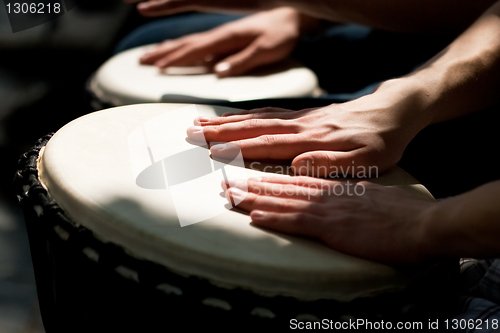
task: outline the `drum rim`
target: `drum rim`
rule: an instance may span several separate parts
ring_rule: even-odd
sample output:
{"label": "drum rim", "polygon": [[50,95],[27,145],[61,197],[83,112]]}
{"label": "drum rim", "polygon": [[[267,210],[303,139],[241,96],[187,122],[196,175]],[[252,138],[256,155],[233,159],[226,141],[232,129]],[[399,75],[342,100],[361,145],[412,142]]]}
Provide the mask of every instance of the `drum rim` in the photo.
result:
{"label": "drum rim", "polygon": [[109,108],[117,106],[113,104],[112,101],[106,100],[106,98],[99,95],[102,95],[99,90],[95,91],[95,72],[86,80],[85,85],[85,91],[89,99],[92,110],[96,111]]}

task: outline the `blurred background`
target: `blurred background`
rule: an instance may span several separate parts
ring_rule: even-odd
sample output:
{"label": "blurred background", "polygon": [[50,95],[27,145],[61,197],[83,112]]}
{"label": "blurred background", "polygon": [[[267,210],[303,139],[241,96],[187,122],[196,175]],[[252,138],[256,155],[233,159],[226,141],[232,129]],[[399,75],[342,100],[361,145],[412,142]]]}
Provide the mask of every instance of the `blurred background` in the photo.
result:
{"label": "blurred background", "polygon": [[34,332],[39,333],[44,332],[40,317],[30,252],[24,221],[12,187],[12,183],[19,155],[27,151],[41,136],[57,130],[68,122],[91,111],[90,100],[85,90],[86,81],[99,66],[110,56],[115,45],[123,36],[148,20],[139,16],[132,5],[125,4],[118,0],[78,0],[74,9],[55,20],[37,27],[12,34],[4,2],[0,0],[0,224],[0,333]]}

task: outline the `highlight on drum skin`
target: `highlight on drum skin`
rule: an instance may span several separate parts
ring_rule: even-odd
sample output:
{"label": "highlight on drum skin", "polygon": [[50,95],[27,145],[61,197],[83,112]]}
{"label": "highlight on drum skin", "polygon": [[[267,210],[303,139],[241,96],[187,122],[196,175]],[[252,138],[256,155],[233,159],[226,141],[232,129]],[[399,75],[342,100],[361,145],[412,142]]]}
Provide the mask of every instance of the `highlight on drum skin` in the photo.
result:
{"label": "highlight on drum skin", "polygon": [[[245,164],[238,146],[234,144],[234,155],[222,162],[210,158],[208,144],[202,136],[194,145],[187,144],[182,136],[173,137],[171,133],[165,133],[176,122],[179,129],[183,128],[182,124],[189,125],[198,115],[195,105],[183,107],[164,113],[145,122],[131,132],[128,141],[130,156],[130,161],[136,181],[137,186],[146,189],[169,190],[174,201],[180,225],[185,226],[200,222],[221,214],[237,205],[242,200],[236,200],[225,205],[220,205],[220,196],[214,189],[210,190],[203,184],[220,183],[221,177],[226,184],[229,177],[245,177]],[[199,208],[193,212],[191,204],[196,204]]]}

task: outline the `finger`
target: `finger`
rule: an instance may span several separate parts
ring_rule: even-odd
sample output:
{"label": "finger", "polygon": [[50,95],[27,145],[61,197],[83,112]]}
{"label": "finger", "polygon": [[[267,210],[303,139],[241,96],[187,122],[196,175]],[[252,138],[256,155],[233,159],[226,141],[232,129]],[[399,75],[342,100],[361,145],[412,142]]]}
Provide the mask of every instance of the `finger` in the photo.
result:
{"label": "finger", "polygon": [[164,42],[158,46],[153,51],[147,52],[140,58],[140,62],[144,64],[153,64],[162,58],[166,56],[172,52],[184,46],[182,40],[170,40]]}
{"label": "finger", "polygon": [[277,60],[271,51],[265,50],[260,47],[257,41],[251,44],[240,52],[233,54],[217,64],[214,68],[215,73],[220,77],[238,76],[246,73],[253,69],[263,65],[269,64]]}
{"label": "finger", "polygon": [[268,229],[279,232],[296,235],[314,238],[320,238],[325,231],[325,224],[322,218],[312,214],[301,212],[277,212],[261,210],[253,210],[250,214],[253,224]]}
{"label": "finger", "polygon": [[[312,183],[305,186],[297,186],[293,184],[286,184],[268,183],[257,181],[250,179],[246,180],[238,179],[230,179],[227,180],[227,184],[231,189],[237,188],[241,190],[259,195],[270,196],[281,198],[290,198],[296,200],[302,200],[318,202],[320,201],[322,194],[322,188],[316,184]],[[224,187],[226,183],[223,181],[224,185],[220,184]]]}
{"label": "finger", "polygon": [[197,63],[212,63],[222,56],[240,49],[250,42],[245,38],[240,37],[238,38],[223,27],[205,32],[191,35],[182,40],[182,47],[178,47],[172,50],[162,59],[154,64],[162,69],[169,66],[182,66],[191,65]]}
{"label": "finger", "polygon": [[[282,112],[294,112],[293,110],[278,108],[270,107],[266,107],[264,108],[260,108],[248,110],[243,110],[236,112],[227,112],[222,115],[222,117],[227,117],[231,116],[244,115],[257,113],[258,114],[262,113],[275,112],[273,113]],[[217,118],[221,118],[219,117],[214,117]]]}
{"label": "finger", "polygon": [[300,132],[300,125],[296,123],[285,120],[277,119],[250,119],[239,122],[212,126],[192,126],[188,128],[187,133],[189,138],[196,141],[217,142],[225,142],[255,138],[265,134],[267,135],[286,134],[295,134]]}
{"label": "finger", "polygon": [[378,171],[378,166],[366,165],[363,155],[363,148],[346,151],[314,151],[304,153],[294,158],[292,162],[292,170],[298,175],[307,175],[315,177],[344,178],[350,176],[364,178],[370,173],[374,171]]}
{"label": "finger", "polygon": [[287,160],[292,158],[309,150],[309,144],[299,138],[299,134],[287,134],[269,135],[265,134],[255,138],[240,140],[235,140],[228,144],[218,144],[211,147],[211,153],[214,157],[225,158],[232,158],[235,154],[236,144],[244,159],[279,159]]}
{"label": "finger", "polygon": [[212,117],[206,117],[202,116],[195,118],[194,123],[196,125],[204,126],[225,124],[226,123],[237,122],[249,119],[267,119],[271,118],[284,119],[291,119],[298,118],[309,112],[320,108],[314,108],[299,110],[294,110],[272,107],[266,107],[264,108],[260,108],[248,110],[242,110],[235,112],[225,112],[222,116]]}
{"label": "finger", "polygon": [[290,119],[298,117],[298,111],[294,111],[285,109],[269,107],[267,108],[262,108],[239,112],[237,113],[232,113],[232,117],[198,117],[193,121],[194,125],[203,126],[218,125],[243,121],[253,119],[269,119],[273,118],[280,119]]}
{"label": "finger", "polygon": [[159,68],[162,69],[172,66],[186,66],[199,65],[204,63],[204,59],[207,54],[213,54],[217,52],[216,45],[208,45],[186,44],[181,47],[174,50],[166,54],[155,62],[154,65]]}
{"label": "finger", "polygon": [[[317,168],[316,161],[323,163],[332,163],[326,165],[326,170],[337,170],[334,166],[334,162],[336,155],[339,160],[344,157],[342,160],[347,164],[349,155],[357,158],[357,151],[361,149],[355,144],[340,140],[336,141],[320,141],[299,131],[290,133],[272,134],[267,133],[253,138],[228,140],[206,140],[210,142],[224,142],[231,141],[230,144],[217,144],[211,147],[211,152],[214,157],[227,158],[232,158],[235,154],[235,149],[242,153],[243,158],[248,159],[261,159],[290,160],[295,158],[300,155],[308,152],[314,156],[314,163],[307,162],[309,155],[305,155],[296,161],[292,163],[292,170],[297,170],[297,174],[308,175],[316,177],[325,174],[325,167]],[[234,131],[233,136],[240,138],[245,136],[242,129]],[[295,131],[294,125],[300,126],[300,123],[292,123],[289,128]],[[311,146],[318,150],[311,153]],[[343,169],[338,169],[340,175],[345,168]],[[360,165],[366,165],[362,159]],[[206,127],[199,127],[204,130]],[[350,169],[346,173],[349,175]],[[314,174],[310,173],[314,170]]]}
{"label": "finger", "polygon": [[271,112],[295,112],[297,117],[300,114],[305,113],[319,109],[319,107],[300,110],[299,111],[287,109],[270,107],[265,107],[267,108],[260,108],[248,110],[242,110],[238,112],[228,112],[223,114],[222,117],[227,117],[231,116],[240,115],[252,114],[257,113],[257,114]]}
{"label": "finger", "polygon": [[196,6],[192,5],[191,1],[183,0],[158,0],[156,1],[149,1],[138,4],[137,7],[138,10],[141,15],[151,17],[156,16],[169,15],[182,12],[195,10]]}
{"label": "finger", "polygon": [[291,176],[274,175],[272,176],[266,176],[254,178],[253,177],[249,178],[249,181],[269,183],[286,185],[287,184],[298,186],[306,186],[312,184],[321,188],[326,185],[333,181],[329,181],[322,179],[313,177],[301,176]]}
{"label": "finger", "polygon": [[232,202],[236,203],[238,208],[248,211],[256,209],[277,212],[296,212],[315,211],[318,204],[314,202],[305,200],[300,200],[288,197],[282,197],[259,195],[255,193],[243,191],[237,188],[229,188],[225,194],[226,198],[230,203]]}
{"label": "finger", "polygon": [[[228,188],[230,182],[233,181],[237,182],[239,185],[237,186],[241,189],[242,187],[240,183],[246,184],[245,183],[247,182],[245,180],[228,178],[226,183],[226,179],[221,181],[221,186],[224,191],[226,191],[229,187]],[[276,180],[275,183],[278,184],[293,184],[295,183],[287,182],[286,179],[293,178],[288,176],[282,175],[276,175],[278,176],[273,176],[273,178],[283,178],[283,180]],[[247,180],[249,181],[258,182],[262,182],[264,178],[272,178],[270,177],[252,177]],[[314,179],[310,177],[304,177],[302,178],[312,179]],[[300,178],[298,177],[292,177],[295,178]]]}

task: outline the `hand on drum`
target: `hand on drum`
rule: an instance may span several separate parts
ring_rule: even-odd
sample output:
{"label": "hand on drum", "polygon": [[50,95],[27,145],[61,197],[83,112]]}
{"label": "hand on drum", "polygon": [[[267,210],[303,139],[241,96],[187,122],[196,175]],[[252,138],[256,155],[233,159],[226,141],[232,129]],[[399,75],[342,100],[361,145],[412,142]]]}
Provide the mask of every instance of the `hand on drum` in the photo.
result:
{"label": "hand on drum", "polygon": [[[390,82],[387,88],[380,87],[387,93],[378,92],[347,103],[331,105],[323,108],[295,111],[273,108],[258,109],[224,117],[205,118],[201,117],[195,119],[194,126],[187,129],[187,136],[193,140],[211,142],[232,142],[238,145],[245,159],[267,159],[292,160],[292,167],[297,174],[319,176],[335,176],[342,170],[352,175],[353,166],[376,167],[380,173],[389,169],[399,161],[406,146],[421,128],[426,127],[427,121],[423,112],[416,112],[412,108],[418,104],[411,96],[403,96],[392,89]],[[211,148],[212,155],[223,158],[232,156],[231,145],[216,145]]]}
{"label": "hand on drum", "polygon": [[141,59],[141,63],[154,65],[160,68],[165,68],[171,66],[201,66],[213,67],[216,74],[221,77],[238,75],[243,74],[257,67],[278,62],[288,57],[295,47],[302,31],[314,25],[315,19],[307,18],[290,8],[279,8],[272,10],[252,15],[223,25],[209,31],[190,35],[174,40],[168,40],[164,42],[155,50],[144,55]]}
{"label": "hand on drum", "polygon": [[[355,183],[351,181],[332,181],[309,177],[270,176],[259,179],[239,180],[229,180],[229,188],[226,192],[226,199],[239,202],[238,207],[250,212],[253,224],[275,231],[318,239],[337,251],[377,261],[396,263],[413,263],[421,261],[429,254],[424,235],[424,220],[425,212],[437,203],[421,199],[402,189],[386,187],[366,182]],[[221,186],[226,189],[224,181]]]}

